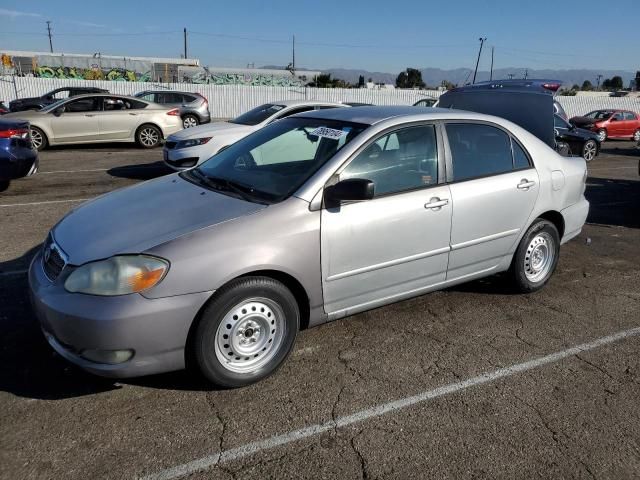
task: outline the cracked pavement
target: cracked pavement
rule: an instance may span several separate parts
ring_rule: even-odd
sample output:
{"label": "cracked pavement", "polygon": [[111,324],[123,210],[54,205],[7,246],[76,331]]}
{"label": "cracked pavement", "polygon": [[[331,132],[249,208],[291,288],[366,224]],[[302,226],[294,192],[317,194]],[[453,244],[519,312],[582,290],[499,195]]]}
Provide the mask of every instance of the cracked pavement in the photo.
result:
{"label": "cracked pavement", "polygon": [[[630,478],[640,476],[640,338],[635,336],[529,371],[427,401],[402,410],[340,428],[334,424],[337,419],[371,407],[522,362],[640,325],[640,181],[637,154],[628,142],[606,142],[602,155],[591,163],[587,194],[592,204],[590,223],[579,237],[563,247],[558,268],[548,287],[530,296],[512,295],[500,277],[493,277],[371,311],[301,332],[292,355],[277,373],[262,383],[238,390],[213,390],[196,375],[182,372],[117,382],[85,374],[53,353],[41,336],[30,309],[23,270],[50,227],[75,204],[58,203],[0,209],[0,435],[0,479],[68,478],[136,478],[311,425],[333,421],[333,427],[316,436],[226,462],[190,475],[188,479],[283,479],[560,478]],[[168,172],[159,162],[161,152],[110,145],[90,148],[55,149],[41,153],[41,172],[36,177],[12,184],[0,197],[2,204],[86,198]],[[47,173],[83,169],[105,169],[91,172]]]}

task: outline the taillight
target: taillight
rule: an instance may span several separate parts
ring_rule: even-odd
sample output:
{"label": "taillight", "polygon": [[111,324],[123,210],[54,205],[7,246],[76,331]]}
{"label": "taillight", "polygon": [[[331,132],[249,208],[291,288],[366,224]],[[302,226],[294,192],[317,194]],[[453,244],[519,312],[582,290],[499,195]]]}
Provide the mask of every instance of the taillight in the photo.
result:
{"label": "taillight", "polygon": [[29,130],[27,129],[9,129],[7,130],[0,130],[0,138],[18,138],[25,139],[27,138],[29,134]]}
{"label": "taillight", "polygon": [[172,109],[165,114],[173,116],[179,116],[180,114],[180,113],[179,109]]}
{"label": "taillight", "polygon": [[545,83],[541,86],[545,89],[555,92],[560,88],[561,84],[557,83]]}

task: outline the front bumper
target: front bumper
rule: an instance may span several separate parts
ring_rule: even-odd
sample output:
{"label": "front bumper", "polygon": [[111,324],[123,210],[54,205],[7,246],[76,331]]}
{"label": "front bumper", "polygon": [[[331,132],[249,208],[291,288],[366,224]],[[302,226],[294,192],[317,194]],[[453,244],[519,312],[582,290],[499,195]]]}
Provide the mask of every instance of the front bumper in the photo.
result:
{"label": "front bumper", "polygon": [[[185,367],[185,347],[190,326],[201,308],[213,292],[206,292],[155,299],[148,299],[139,294],[108,297],[68,293],[62,285],[68,275],[63,271],[59,278],[52,282],[45,276],[42,266],[42,254],[38,253],[32,262],[29,271],[29,281],[32,304],[45,336],[52,347],[67,360],[92,373],[103,376],[118,378],[133,377],[177,370]],[[117,364],[96,363],[81,356],[83,350],[134,350],[134,356],[128,361]]]}
{"label": "front bumper", "polygon": [[181,171],[191,168],[201,163],[209,158],[213,155],[211,147],[206,144],[193,147],[174,149],[176,148],[169,148],[165,145],[163,149],[163,159],[166,165],[167,165],[174,170]]}

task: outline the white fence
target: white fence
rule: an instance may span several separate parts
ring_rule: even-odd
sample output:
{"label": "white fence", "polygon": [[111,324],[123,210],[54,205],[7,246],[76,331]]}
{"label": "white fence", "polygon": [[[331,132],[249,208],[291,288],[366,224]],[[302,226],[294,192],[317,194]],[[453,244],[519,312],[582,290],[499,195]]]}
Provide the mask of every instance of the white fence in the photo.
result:
{"label": "white fence", "polygon": [[[56,88],[68,86],[93,86],[106,89],[113,93],[131,95],[144,90],[154,90],[165,89],[187,91],[200,93],[208,99],[212,116],[218,118],[229,118],[234,117],[258,105],[278,100],[309,99],[342,102],[359,102],[380,105],[410,105],[425,97],[438,97],[441,92],[431,91],[408,90],[340,89],[275,87],[259,86],[198,84],[188,83],[152,83],[84,80],[25,77],[15,77],[15,87],[11,76],[0,77],[0,100],[7,102],[18,97],[26,97],[39,96]],[[557,98],[570,117],[584,114],[595,109],[610,108],[633,110],[640,113],[640,98],[610,97],[568,97],[558,96]]]}

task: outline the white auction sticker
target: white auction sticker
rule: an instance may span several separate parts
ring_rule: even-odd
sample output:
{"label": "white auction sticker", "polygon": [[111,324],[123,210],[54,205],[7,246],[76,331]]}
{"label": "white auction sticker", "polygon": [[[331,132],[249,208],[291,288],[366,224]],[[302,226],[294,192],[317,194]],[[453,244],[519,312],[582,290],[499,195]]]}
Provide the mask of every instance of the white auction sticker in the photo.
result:
{"label": "white auction sticker", "polygon": [[311,135],[325,138],[334,139],[339,139],[348,133],[345,131],[323,127],[319,127],[309,133]]}

